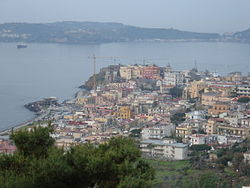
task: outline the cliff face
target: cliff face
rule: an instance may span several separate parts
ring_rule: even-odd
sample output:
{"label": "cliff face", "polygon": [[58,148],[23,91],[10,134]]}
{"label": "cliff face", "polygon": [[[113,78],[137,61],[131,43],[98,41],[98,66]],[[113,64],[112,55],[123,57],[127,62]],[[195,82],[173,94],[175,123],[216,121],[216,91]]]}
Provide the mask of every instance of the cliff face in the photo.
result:
{"label": "cliff face", "polygon": [[[120,65],[111,65],[109,66],[104,68],[103,67],[97,75],[96,73],[96,85],[103,85],[114,82],[121,82],[122,80],[119,73]],[[85,84],[81,86],[79,87],[85,89],[89,90],[93,89],[94,85],[94,76],[92,75],[85,83]]]}

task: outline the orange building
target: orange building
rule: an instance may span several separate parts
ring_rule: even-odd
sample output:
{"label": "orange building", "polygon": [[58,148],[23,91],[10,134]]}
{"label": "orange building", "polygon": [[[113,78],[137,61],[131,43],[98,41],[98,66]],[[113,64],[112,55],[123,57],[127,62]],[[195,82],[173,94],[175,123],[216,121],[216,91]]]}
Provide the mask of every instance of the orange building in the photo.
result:
{"label": "orange building", "polygon": [[218,115],[222,113],[226,113],[229,112],[230,108],[230,105],[228,103],[220,102],[216,102],[216,103],[212,105],[212,108],[208,110],[208,113],[211,115]]}
{"label": "orange building", "polygon": [[206,92],[208,93],[203,93],[201,99],[201,103],[204,105],[210,105],[208,106],[212,105],[211,106],[218,101],[219,94],[215,92]]}

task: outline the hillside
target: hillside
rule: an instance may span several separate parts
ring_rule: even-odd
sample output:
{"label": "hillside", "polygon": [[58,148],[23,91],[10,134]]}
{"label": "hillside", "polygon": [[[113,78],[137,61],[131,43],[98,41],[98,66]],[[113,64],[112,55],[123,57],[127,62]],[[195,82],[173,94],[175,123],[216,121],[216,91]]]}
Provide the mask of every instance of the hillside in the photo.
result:
{"label": "hillside", "polygon": [[156,40],[169,41],[175,40],[182,41],[212,41],[220,39],[220,35],[216,33],[201,33],[182,31],[174,29],[150,28],[144,28],[126,25],[118,23],[109,23],[87,22],[57,22],[53,23],[41,23],[37,24],[31,23],[10,23],[0,24],[0,42],[25,42],[56,43],[71,43],[75,44],[94,43],[120,42],[133,41],[152,41]]}
{"label": "hillside", "polygon": [[249,43],[250,41],[250,28],[241,32],[238,32],[233,35],[234,39],[241,42],[245,42]]}

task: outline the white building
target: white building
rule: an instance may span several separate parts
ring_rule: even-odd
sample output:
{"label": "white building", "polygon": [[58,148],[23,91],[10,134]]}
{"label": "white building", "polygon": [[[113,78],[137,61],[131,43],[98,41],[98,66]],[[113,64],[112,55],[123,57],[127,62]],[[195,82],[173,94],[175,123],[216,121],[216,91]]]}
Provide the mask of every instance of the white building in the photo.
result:
{"label": "white building", "polygon": [[250,163],[250,151],[248,151],[243,154],[244,158],[244,162],[246,163]]}
{"label": "white building", "polygon": [[239,85],[237,88],[237,94],[240,96],[250,96],[250,85]]}
{"label": "white building", "polygon": [[143,128],[141,132],[142,138],[143,140],[148,139],[163,139],[165,137],[172,136],[175,131],[175,126],[174,124],[170,124],[168,125],[162,125],[151,127],[147,127]]}
{"label": "white building", "polygon": [[184,81],[184,76],[182,72],[178,71],[166,71],[168,72],[164,72],[164,78],[163,83],[166,85],[173,85],[171,86],[183,85]]}
{"label": "white building", "polygon": [[239,120],[239,124],[244,127],[250,127],[250,118],[244,118]]}
{"label": "white building", "polygon": [[186,117],[187,119],[196,120],[201,120],[205,119],[205,117],[206,113],[204,111],[200,110],[196,111],[193,111],[186,113]]}
{"label": "white building", "polygon": [[176,141],[170,140],[143,140],[145,141],[141,141],[140,148],[144,156],[152,158],[166,159],[171,160],[184,160],[188,158],[187,156],[188,150],[188,145],[186,144],[180,143],[176,143]]}
{"label": "white building", "polygon": [[217,135],[217,142],[220,144],[227,144],[228,142],[227,136],[221,135]]}
{"label": "white building", "polygon": [[193,145],[197,145],[206,144],[207,136],[208,135],[198,134],[194,134],[190,136],[190,144]]}

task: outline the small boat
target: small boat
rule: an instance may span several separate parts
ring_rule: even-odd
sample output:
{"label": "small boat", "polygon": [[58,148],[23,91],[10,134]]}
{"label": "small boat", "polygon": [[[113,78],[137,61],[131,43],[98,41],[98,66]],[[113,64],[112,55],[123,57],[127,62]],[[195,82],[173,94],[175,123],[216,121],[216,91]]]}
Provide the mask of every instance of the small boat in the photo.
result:
{"label": "small boat", "polygon": [[29,46],[26,44],[17,44],[17,47],[18,49],[23,48],[27,48]]}

